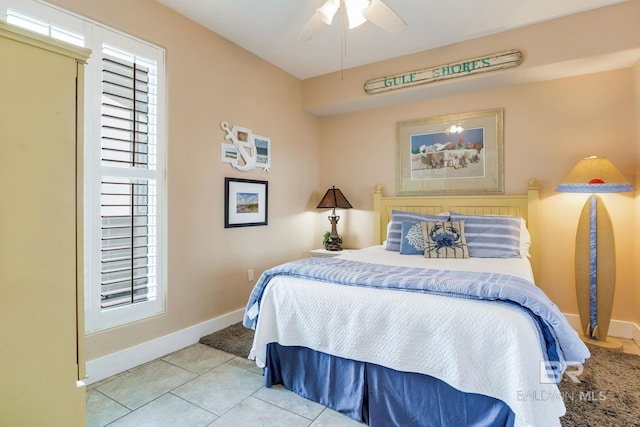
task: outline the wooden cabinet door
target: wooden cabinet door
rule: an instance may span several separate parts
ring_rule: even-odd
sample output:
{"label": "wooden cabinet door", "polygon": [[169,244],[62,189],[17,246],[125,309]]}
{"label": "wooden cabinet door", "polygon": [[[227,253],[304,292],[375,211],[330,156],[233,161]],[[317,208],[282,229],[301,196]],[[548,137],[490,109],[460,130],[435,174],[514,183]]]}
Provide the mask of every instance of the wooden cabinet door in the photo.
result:
{"label": "wooden cabinet door", "polygon": [[0,29],[0,282],[2,295],[0,299],[0,425],[84,425],[84,387],[78,384],[79,365],[85,362],[78,357],[78,320],[82,318],[82,311],[78,309],[78,285],[83,277],[78,278],[77,229],[78,223],[76,153],[77,148],[76,87],[79,59],[56,44],[50,45],[41,37],[29,38],[26,33],[2,25]]}

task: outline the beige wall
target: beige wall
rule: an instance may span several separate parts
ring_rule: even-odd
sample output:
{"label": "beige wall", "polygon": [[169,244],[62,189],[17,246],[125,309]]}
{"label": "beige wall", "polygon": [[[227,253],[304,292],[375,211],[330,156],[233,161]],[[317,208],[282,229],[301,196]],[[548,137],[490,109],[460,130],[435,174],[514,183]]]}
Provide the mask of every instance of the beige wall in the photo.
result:
{"label": "beige wall", "polygon": [[[633,80],[632,93],[634,105],[632,122],[635,123],[635,146],[636,150],[635,155],[635,187],[640,190],[640,61],[632,68],[632,76]],[[635,318],[636,323],[640,324],[640,263],[634,262],[634,276],[633,281],[635,296],[634,300]],[[635,210],[634,211],[635,226],[633,235],[635,240],[634,253],[634,260],[638,260],[640,256],[640,197],[636,196]]]}
{"label": "beige wall", "polygon": [[[247,270],[253,268],[257,277],[263,270],[276,264],[305,256],[307,251],[316,245],[313,234],[300,232],[313,226],[316,216],[308,211],[319,190],[318,142],[318,119],[301,110],[301,82],[270,64],[151,0],[130,1],[126,0],[54,0],[60,6],[160,46],[166,49],[168,100],[168,289],[166,314],[146,321],[87,336],[87,361],[185,328],[244,307],[252,286],[247,280]],[[224,180],[226,176],[269,181],[269,226],[224,229]],[[272,168],[268,174],[260,170],[241,172],[220,161],[220,145],[225,135],[219,126],[223,120],[272,138]]]}
{"label": "beige wall", "polygon": [[[395,192],[396,121],[492,108],[505,108],[505,187],[507,193],[525,193],[527,179],[534,176],[541,182],[541,286],[566,313],[577,313],[573,285],[573,248],[576,223],[584,198],[555,194],[553,190],[580,157],[595,154],[608,156],[630,181],[639,176],[640,140],[637,115],[640,108],[640,89],[633,96],[631,86],[640,87],[639,67],[604,72],[579,58],[583,53],[599,58],[612,51],[617,60],[633,49],[640,49],[639,29],[628,15],[638,16],[640,2],[635,0],[599,12],[548,24],[543,31],[524,29],[516,35],[495,36],[344,72],[344,80],[336,73],[302,82],[153,1],[50,0],[56,4],[166,48],[167,55],[169,132],[168,167],[168,302],[166,315],[87,337],[87,360],[93,359],[185,328],[243,307],[252,286],[246,282],[246,270],[253,267],[257,275],[270,266],[306,255],[306,251],[320,245],[320,235],[330,227],[324,214],[313,209],[321,194],[333,184],[342,189],[355,208],[340,213],[339,232],[344,233],[345,247],[362,247],[372,244],[372,187],[379,182],[388,195]],[[374,98],[363,96],[362,85],[366,79],[425,66],[435,64],[517,47],[525,52],[524,74],[499,74]],[[633,263],[633,230],[639,207],[632,196],[610,195],[604,198],[613,218],[618,250],[618,279],[613,319],[640,321],[640,290],[634,279],[639,272]],[[223,229],[223,178],[227,176],[269,180],[269,226],[238,229]],[[222,120],[249,128],[272,139],[273,158],[270,174],[257,171],[242,173],[219,161],[219,144],[225,136],[218,126]],[[544,69],[547,76],[562,77],[567,69],[550,65],[558,61],[581,67],[585,75],[542,82],[532,81],[528,72]],[[584,24],[599,23],[588,32],[582,31]],[[317,118],[303,111],[326,115]]]}
{"label": "beige wall", "polygon": [[[372,206],[371,195],[374,183],[382,184],[385,194],[395,194],[396,165],[396,150],[395,125],[396,121],[494,108],[504,108],[505,193],[526,193],[528,177],[537,177],[541,186],[541,276],[539,284],[565,313],[577,313],[573,280],[573,256],[575,233],[579,214],[586,197],[554,193],[554,189],[580,158],[595,154],[609,157],[629,180],[634,180],[635,166],[634,125],[632,119],[633,104],[629,89],[633,83],[630,68],[573,78],[537,83],[418,102],[368,111],[322,118],[321,124],[321,148],[322,170],[332,169],[332,178],[322,174],[321,183],[340,185],[356,209],[370,210]],[[613,317],[619,320],[634,320],[633,293],[633,240],[628,232],[633,226],[633,196],[603,195],[613,219],[618,249],[618,280]],[[343,215],[348,226],[343,228],[347,245],[359,247],[371,244],[372,219],[370,215],[355,221],[351,221],[352,211],[346,211]]]}

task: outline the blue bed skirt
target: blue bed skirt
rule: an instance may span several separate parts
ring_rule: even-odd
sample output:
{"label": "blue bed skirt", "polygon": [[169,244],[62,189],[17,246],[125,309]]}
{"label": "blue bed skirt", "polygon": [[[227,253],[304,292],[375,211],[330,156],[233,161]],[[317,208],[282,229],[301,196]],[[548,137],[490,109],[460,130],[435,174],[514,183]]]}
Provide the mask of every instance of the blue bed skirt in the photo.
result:
{"label": "blue bed skirt", "polygon": [[479,427],[514,426],[514,414],[504,402],[484,395],[462,392],[435,378],[422,374],[401,372],[377,365],[333,356],[302,347],[288,347],[272,343],[268,345],[265,371],[265,386],[279,384],[301,396],[343,413],[356,420],[374,427],[407,426],[468,426]]}

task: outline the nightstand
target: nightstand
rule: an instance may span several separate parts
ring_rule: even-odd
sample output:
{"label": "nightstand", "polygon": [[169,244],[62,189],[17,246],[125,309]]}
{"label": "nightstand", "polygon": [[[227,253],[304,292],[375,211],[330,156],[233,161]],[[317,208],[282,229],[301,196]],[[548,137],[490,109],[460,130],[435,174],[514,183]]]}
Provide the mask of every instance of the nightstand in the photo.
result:
{"label": "nightstand", "polygon": [[346,253],[352,252],[354,250],[348,249],[344,249],[340,251],[329,251],[325,249],[316,249],[309,251],[312,257],[333,257]]}

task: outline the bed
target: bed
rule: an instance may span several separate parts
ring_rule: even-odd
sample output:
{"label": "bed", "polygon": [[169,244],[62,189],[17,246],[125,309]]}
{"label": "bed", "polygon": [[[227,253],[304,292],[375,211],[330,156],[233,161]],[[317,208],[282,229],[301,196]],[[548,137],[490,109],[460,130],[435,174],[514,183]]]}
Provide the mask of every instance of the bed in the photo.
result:
{"label": "bed", "polygon": [[[537,276],[538,189],[535,180],[530,180],[527,195],[412,197],[384,197],[378,185],[374,192],[374,246],[331,258],[308,258],[274,267],[263,274],[250,295],[243,323],[256,331],[250,356],[264,371],[266,387],[277,384],[371,426],[558,426],[565,409],[557,384],[568,366],[581,364],[590,356],[587,348],[556,307],[534,283]],[[518,239],[507,244],[501,234],[499,244],[485,243],[488,235],[503,227]],[[459,232],[440,236],[447,229]]]}

